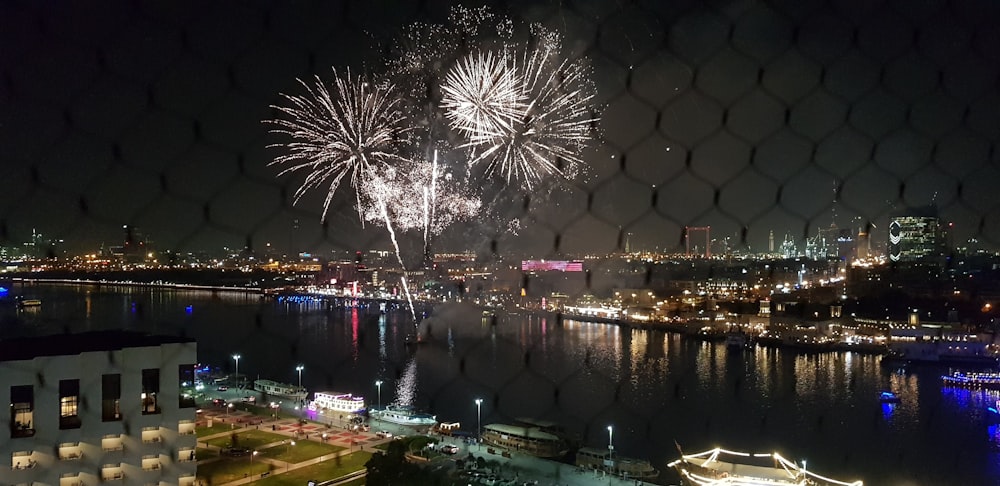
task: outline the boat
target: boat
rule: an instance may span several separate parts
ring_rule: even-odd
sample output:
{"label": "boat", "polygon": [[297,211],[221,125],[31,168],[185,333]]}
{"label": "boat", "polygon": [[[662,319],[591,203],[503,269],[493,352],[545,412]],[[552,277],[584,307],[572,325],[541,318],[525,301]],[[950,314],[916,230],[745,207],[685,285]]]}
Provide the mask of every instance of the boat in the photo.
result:
{"label": "boat", "polygon": [[646,460],[630,458],[614,455],[611,450],[597,448],[585,447],[578,450],[576,454],[576,465],[582,468],[606,472],[608,474],[628,479],[650,479],[658,477],[660,472]]}
{"label": "boat", "polygon": [[901,399],[897,394],[891,391],[881,391],[879,397],[880,403],[900,403]]}
{"label": "boat", "polygon": [[682,484],[701,486],[748,485],[795,486],[863,486],[862,480],[842,481],[823,476],[807,470],[804,460],[801,467],[793,461],[789,461],[777,453],[749,453],[726,450],[718,447],[696,454],[681,454],[681,458],[669,463],[668,466],[675,469],[681,476]]}
{"label": "boat", "polygon": [[935,328],[929,329],[919,328],[896,330],[891,331],[888,353],[882,358],[882,364],[891,366],[915,364],[950,365],[970,367],[983,367],[996,368],[1000,364],[998,348],[991,344],[988,337],[957,331],[946,331]]}
{"label": "boat", "polygon": [[747,335],[740,331],[731,331],[726,334],[726,345],[729,350],[740,351],[748,348],[750,343]]}
{"label": "boat", "polygon": [[432,426],[437,424],[436,416],[429,414],[421,413],[410,407],[390,405],[385,408],[380,410],[375,409],[369,410],[369,416],[376,419],[401,425],[414,426]]}
{"label": "boat", "polygon": [[302,400],[306,397],[308,393],[304,387],[297,386],[278,382],[270,380],[259,379],[254,381],[254,390],[269,395],[278,396]]}
{"label": "boat", "polygon": [[349,393],[342,393],[326,391],[314,392],[314,399],[309,403],[308,408],[321,413],[338,413],[359,414],[364,412],[365,408],[364,398],[360,396],[355,396]]}
{"label": "boat", "polygon": [[20,295],[16,300],[17,306],[21,308],[38,307],[42,305],[42,300],[35,298],[26,298]]}
{"label": "boat", "polygon": [[957,371],[947,375],[942,376],[943,385],[947,386],[980,389],[1000,389],[1000,372],[971,372]]}
{"label": "boat", "polygon": [[484,427],[481,438],[482,442],[489,445],[499,447],[511,451],[521,452],[541,458],[560,458],[566,455],[569,449],[568,443],[560,436],[543,430],[539,427],[502,424],[489,424]]}

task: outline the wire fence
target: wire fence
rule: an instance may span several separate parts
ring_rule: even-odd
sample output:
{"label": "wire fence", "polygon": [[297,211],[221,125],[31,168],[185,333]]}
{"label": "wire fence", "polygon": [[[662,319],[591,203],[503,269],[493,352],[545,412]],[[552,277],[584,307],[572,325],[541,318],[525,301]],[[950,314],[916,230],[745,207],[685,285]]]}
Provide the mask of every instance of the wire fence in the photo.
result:
{"label": "wire fence", "polygon": [[[929,206],[948,229],[949,252],[970,253],[1000,244],[998,141],[1000,134],[1000,30],[1000,6],[990,1],[732,1],[491,2],[490,9],[517,22],[537,22],[562,35],[565,58],[587,60],[596,88],[597,132],[583,155],[587,173],[546,193],[485,181],[472,183],[494,188],[483,207],[495,212],[445,228],[432,247],[440,253],[469,251],[496,259],[515,254],[558,259],[566,255],[636,253],[780,254],[786,241],[801,254],[810,242],[865,235],[873,253],[886,253],[889,216]],[[408,47],[401,34],[414,23],[446,23],[452,2],[119,2],[115,6],[11,1],[0,7],[0,132],[3,189],[0,193],[0,244],[12,258],[30,244],[52,256],[140,241],[176,262],[218,248],[280,254],[390,248],[390,236],[382,227],[360,224],[353,194],[340,191],[325,221],[321,221],[324,194],[310,193],[293,206],[293,194],[302,177],[276,177],[278,169],[269,165],[282,151],[268,146],[281,141],[263,121],[280,117],[281,93],[302,93],[295,79],[330,75],[330,68],[376,74]],[[687,390],[684,380],[666,382],[678,397],[648,410],[643,397],[619,395],[625,382],[639,373],[599,365],[607,356],[579,355],[578,369],[537,368],[520,335],[500,340],[509,366],[479,370],[462,367],[494,344],[488,336],[459,355],[437,356],[451,364],[429,393],[436,404],[457,400],[464,389],[487,388],[493,392],[492,409],[502,410],[515,395],[545,389],[538,415],[558,415],[567,409],[560,396],[571,395],[591,408],[575,409],[574,426],[595,442],[603,433],[602,419],[610,412],[662,449],[656,422]],[[266,312],[235,339],[247,346],[265,336],[285,362],[304,357],[305,337],[268,328]],[[598,286],[589,281],[572,284],[578,295],[650,282],[650,273],[637,276],[610,275]],[[367,362],[379,361],[376,336],[358,347]],[[402,381],[410,361],[400,360],[387,372]],[[827,434],[835,434],[818,411],[810,422]],[[165,331],[192,332],[180,321],[161,324]],[[404,250],[416,254],[418,236],[403,237]],[[227,352],[221,345],[209,351],[224,359]]]}

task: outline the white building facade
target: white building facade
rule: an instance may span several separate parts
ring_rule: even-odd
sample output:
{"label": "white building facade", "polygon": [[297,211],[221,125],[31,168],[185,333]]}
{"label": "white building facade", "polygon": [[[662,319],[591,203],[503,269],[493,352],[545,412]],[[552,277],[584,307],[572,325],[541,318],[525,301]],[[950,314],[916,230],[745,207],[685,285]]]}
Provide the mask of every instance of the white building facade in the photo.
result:
{"label": "white building facade", "polygon": [[196,344],[192,339],[164,336],[152,336],[130,331],[100,331],[87,333],[15,339],[0,341],[0,403],[9,403],[8,430],[0,433],[0,485],[31,485],[78,486],[104,484],[137,485],[194,485],[196,469],[196,408],[193,395],[197,354]]}

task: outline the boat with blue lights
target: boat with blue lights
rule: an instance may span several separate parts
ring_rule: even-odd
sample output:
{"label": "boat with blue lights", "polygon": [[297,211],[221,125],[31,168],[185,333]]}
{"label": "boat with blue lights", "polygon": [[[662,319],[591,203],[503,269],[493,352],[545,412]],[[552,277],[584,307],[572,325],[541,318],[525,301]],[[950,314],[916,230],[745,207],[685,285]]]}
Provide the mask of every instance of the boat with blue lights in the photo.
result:
{"label": "boat with blue lights", "polygon": [[900,403],[901,399],[897,394],[891,391],[881,391],[879,397],[880,403]]}
{"label": "boat with blue lights", "polygon": [[977,389],[1000,389],[1000,372],[974,372],[956,371],[941,377],[944,386],[961,387]]}

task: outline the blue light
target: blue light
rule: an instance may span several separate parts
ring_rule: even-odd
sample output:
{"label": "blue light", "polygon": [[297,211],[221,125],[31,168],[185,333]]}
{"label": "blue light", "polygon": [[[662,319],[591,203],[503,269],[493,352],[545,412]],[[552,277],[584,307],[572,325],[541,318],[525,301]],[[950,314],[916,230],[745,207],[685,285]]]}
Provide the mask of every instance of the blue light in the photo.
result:
{"label": "blue light", "polygon": [[993,407],[988,407],[987,410],[995,414],[1000,414],[1000,411]]}
{"label": "blue light", "polygon": [[6,287],[0,287],[0,295],[6,295],[9,291]]}
{"label": "blue light", "polygon": [[882,403],[883,418],[887,419],[891,418],[895,408],[895,403]]}
{"label": "blue light", "polygon": [[187,305],[185,308],[186,313],[190,314],[191,313],[193,312],[193,306],[191,305]]}

